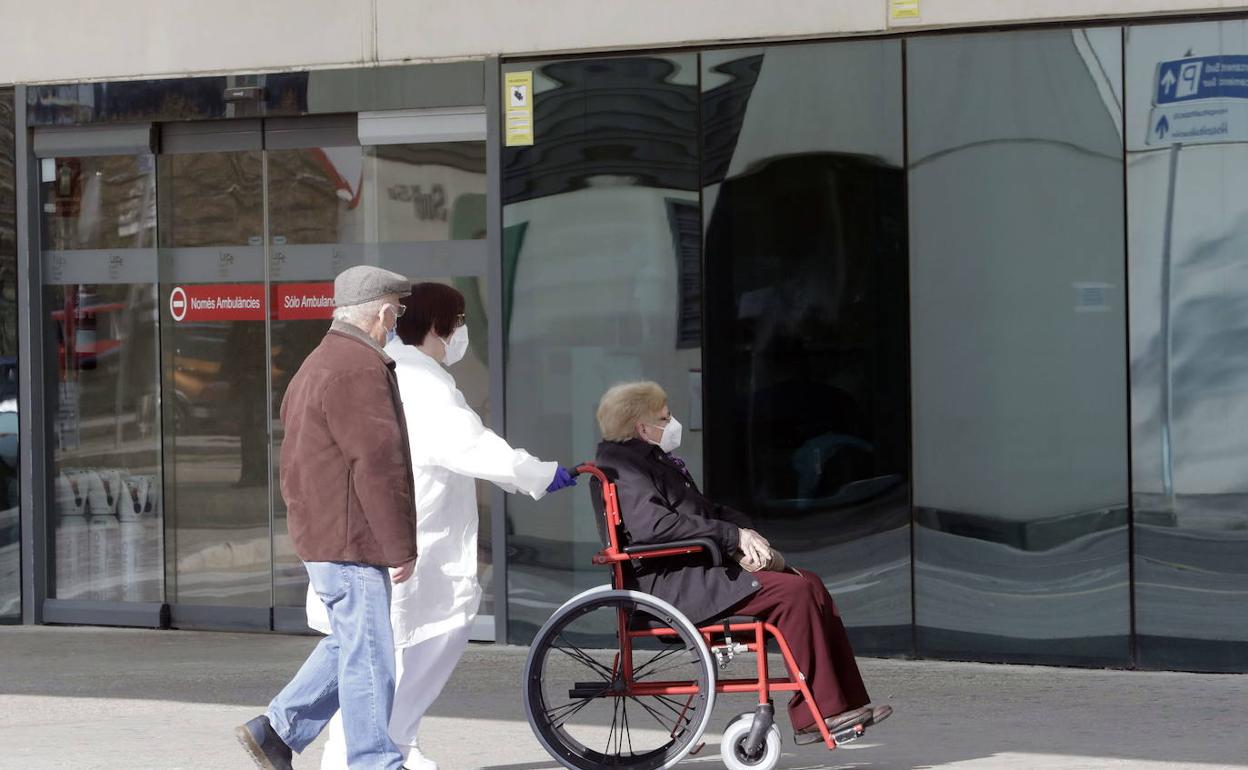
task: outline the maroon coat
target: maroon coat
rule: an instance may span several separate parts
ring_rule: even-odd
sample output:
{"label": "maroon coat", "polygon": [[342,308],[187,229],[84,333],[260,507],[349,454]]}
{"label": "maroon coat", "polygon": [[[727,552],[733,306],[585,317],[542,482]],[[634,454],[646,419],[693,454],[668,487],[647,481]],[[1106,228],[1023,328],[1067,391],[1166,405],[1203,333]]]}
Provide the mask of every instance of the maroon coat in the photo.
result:
{"label": "maroon coat", "polygon": [[280,458],[281,491],[288,510],[288,526],[296,554],[304,561],[354,562],[393,568],[416,558],[416,515],[409,445],[393,361],[360,332],[335,324],[293,377],[282,402],[281,417],[285,432]]}

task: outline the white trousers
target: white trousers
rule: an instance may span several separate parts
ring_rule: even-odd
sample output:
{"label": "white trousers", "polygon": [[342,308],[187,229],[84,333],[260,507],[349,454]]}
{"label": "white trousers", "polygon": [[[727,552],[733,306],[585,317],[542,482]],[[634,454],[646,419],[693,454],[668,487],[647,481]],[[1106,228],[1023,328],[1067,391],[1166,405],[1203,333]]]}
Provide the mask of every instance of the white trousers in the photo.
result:
{"label": "white trousers", "polygon": [[[396,689],[393,710],[389,724],[389,734],[406,760],[418,743],[417,737],[421,720],[444,687],[467,646],[471,628],[469,624],[445,634],[427,639],[414,645],[396,650]],[[331,720],[328,727],[328,737],[322,758],[321,770],[349,770],[346,757],[345,735],[340,711]]]}

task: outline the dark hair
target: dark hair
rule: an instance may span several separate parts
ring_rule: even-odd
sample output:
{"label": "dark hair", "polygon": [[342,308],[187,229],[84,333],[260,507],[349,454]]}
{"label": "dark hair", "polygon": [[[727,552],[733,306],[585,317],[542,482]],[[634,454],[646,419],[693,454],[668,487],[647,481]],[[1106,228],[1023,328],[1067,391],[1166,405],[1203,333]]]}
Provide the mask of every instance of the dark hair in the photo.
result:
{"label": "dark hair", "polygon": [[401,340],[408,345],[421,345],[431,328],[440,337],[445,339],[454,333],[458,316],[465,312],[465,299],[459,291],[448,285],[430,282],[414,284],[411,295],[401,300],[407,311],[397,321],[396,330]]}

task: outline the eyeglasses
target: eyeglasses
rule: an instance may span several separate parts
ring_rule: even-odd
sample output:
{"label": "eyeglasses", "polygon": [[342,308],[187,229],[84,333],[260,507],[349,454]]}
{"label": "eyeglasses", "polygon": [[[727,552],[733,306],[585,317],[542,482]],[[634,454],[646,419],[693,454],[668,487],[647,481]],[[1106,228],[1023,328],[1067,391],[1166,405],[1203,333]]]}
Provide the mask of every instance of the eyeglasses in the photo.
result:
{"label": "eyeglasses", "polygon": [[390,304],[389,307],[393,309],[396,319],[403,316],[405,314],[407,307],[401,304]]}

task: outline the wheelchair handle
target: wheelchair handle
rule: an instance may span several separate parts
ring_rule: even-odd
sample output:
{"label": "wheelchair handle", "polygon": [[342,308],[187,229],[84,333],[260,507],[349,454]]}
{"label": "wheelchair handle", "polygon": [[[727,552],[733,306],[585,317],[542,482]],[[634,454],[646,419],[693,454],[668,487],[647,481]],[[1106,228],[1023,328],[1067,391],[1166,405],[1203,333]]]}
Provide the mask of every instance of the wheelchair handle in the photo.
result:
{"label": "wheelchair handle", "polygon": [[570,475],[574,478],[584,474],[591,475],[604,485],[609,482],[605,474],[595,465],[589,462],[585,462],[580,464],[573,468],[569,469]]}

